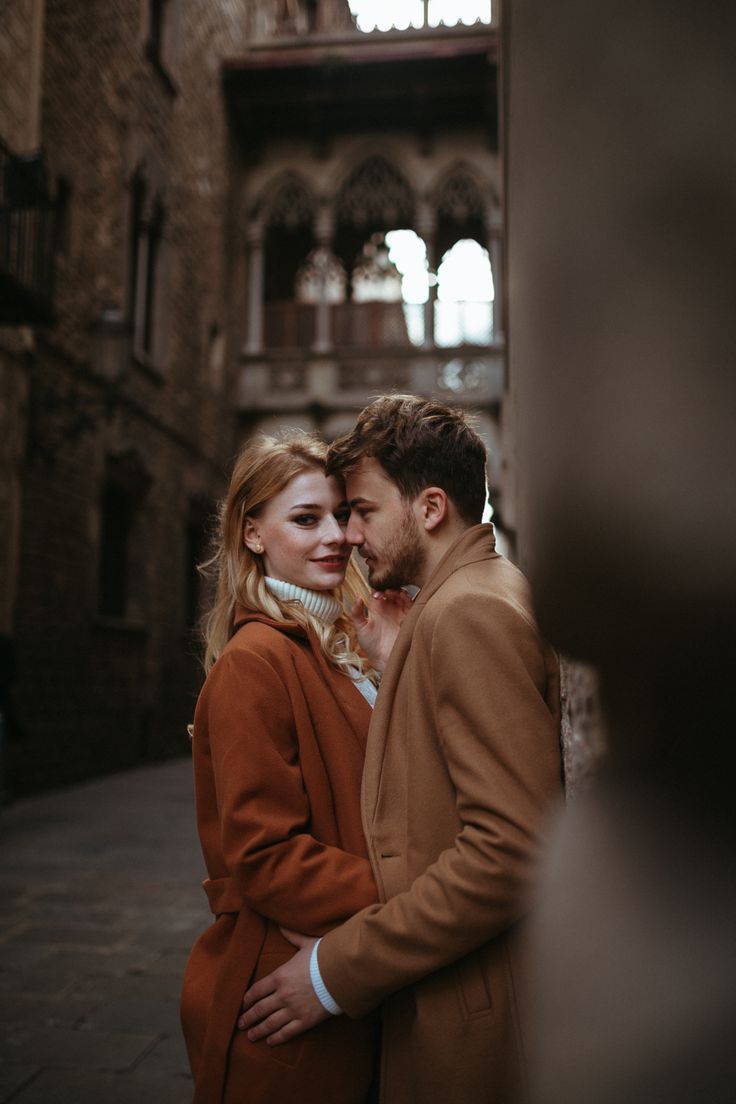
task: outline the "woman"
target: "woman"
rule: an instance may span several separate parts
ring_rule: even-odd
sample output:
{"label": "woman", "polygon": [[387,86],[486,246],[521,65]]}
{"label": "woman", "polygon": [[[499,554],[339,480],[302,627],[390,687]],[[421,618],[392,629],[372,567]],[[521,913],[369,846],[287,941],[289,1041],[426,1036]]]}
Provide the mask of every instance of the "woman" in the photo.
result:
{"label": "woman", "polygon": [[[294,954],[279,925],[318,936],[377,899],[360,820],[359,793],[366,737],[375,693],[375,674],[358,650],[356,632],[346,610],[370,596],[344,536],[350,511],[340,482],[324,474],[325,445],[302,434],[282,439],[263,438],[247,446],[238,458],[222,512],[215,605],[207,624],[205,665],[209,672],[196,708],[193,743],[198,828],[208,874],[204,885],[215,920],[194,946],[186,972],[182,1000],[182,1021],[196,1088],[195,1104],[293,1104],[362,1104],[367,1098],[375,1059],[376,1023],[335,1016],[301,1039],[276,1047],[252,1042],[235,1027],[244,990]],[[398,629],[399,608],[374,601],[370,621],[384,640]]]}

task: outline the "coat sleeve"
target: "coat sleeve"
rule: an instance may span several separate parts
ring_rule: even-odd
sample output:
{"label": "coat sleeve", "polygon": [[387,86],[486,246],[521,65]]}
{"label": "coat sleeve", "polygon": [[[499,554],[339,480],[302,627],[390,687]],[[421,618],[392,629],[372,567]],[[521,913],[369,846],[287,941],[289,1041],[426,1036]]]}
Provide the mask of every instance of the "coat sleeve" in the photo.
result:
{"label": "coat sleeve", "polygon": [[288,692],[277,671],[263,656],[246,651],[236,651],[223,655],[210,674],[199,720],[206,725],[217,797],[223,857],[245,903],[260,914],[277,923],[308,934],[321,934],[378,898],[369,860],[318,841],[310,832],[310,807],[300,768],[297,736]]}
{"label": "coat sleeve", "polygon": [[407,889],[383,903],[368,908],[325,937],[319,948],[319,968],[330,993],[350,1016],[364,1015],[391,993],[462,957],[505,931],[522,916],[536,856],[540,825],[561,792],[558,728],[544,698],[546,677],[544,647],[533,624],[520,609],[503,599],[478,603],[472,595],[457,598],[415,644],[425,651],[427,693],[432,694],[435,731],[456,795],[456,809],[460,827],[453,843]]}

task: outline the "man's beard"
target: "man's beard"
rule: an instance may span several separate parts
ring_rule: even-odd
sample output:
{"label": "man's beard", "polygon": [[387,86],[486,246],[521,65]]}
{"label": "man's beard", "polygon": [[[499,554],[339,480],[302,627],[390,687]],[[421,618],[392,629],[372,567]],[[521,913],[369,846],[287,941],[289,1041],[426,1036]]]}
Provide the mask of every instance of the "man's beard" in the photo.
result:
{"label": "man's beard", "polygon": [[399,530],[388,542],[380,554],[380,565],[369,565],[369,585],[378,590],[395,589],[414,583],[420,578],[425,564],[426,554],[422,545],[417,522],[410,508],[406,508]]}

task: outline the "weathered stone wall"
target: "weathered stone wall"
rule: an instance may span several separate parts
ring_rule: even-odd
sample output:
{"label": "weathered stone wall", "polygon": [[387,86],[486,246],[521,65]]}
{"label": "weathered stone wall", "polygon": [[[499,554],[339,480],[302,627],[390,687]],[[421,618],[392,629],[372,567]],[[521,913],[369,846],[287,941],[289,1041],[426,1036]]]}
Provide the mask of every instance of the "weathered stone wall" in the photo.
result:
{"label": "weathered stone wall", "polygon": [[601,704],[599,680],[596,670],[592,666],[561,657],[561,736],[566,799],[572,800],[586,792],[606,756],[606,723]]}
{"label": "weathered stone wall", "polygon": [[26,397],[27,383],[25,367],[26,348],[30,337],[29,331],[0,328],[0,633],[11,633],[17,578],[21,514],[21,474],[24,458]]}
{"label": "weathered stone wall", "polygon": [[0,137],[17,155],[35,152],[39,141],[39,109],[41,90],[44,0],[8,0],[3,4],[0,16],[0,120]]}
{"label": "weathered stone wall", "polygon": [[[202,524],[222,490],[233,447],[232,366],[237,340],[231,337],[231,275],[227,260],[231,229],[228,202],[230,147],[220,84],[220,59],[244,48],[246,4],[232,0],[170,0],[159,61],[148,50],[148,3],[54,0],[46,12],[41,139],[52,183],[63,177],[70,187],[66,224],[56,260],[55,325],[36,335],[36,350],[27,357],[27,447],[21,474],[23,505],[18,577],[12,626],[18,649],[17,710],[28,736],[10,748],[8,786],[21,793],[186,749],[186,731],[201,678],[188,618],[187,585],[192,525]],[[129,315],[131,181],[137,168],[160,196],[165,210],[156,305],[156,332],[152,355],[133,357],[122,339],[115,347],[120,375],[107,376],[93,327],[104,310]],[[102,492],[109,460],[118,457],[137,466],[140,492],[130,536],[130,599],[124,618],[100,617],[98,598]]]}
{"label": "weathered stone wall", "polygon": [[[15,595],[21,512],[21,472],[25,439],[24,429],[26,381],[25,356],[33,335],[20,329],[0,327],[0,633],[11,632]],[[0,20],[0,140],[15,154],[35,153],[39,138],[39,113],[41,90],[42,33],[44,5],[43,0],[11,0],[2,7]]]}

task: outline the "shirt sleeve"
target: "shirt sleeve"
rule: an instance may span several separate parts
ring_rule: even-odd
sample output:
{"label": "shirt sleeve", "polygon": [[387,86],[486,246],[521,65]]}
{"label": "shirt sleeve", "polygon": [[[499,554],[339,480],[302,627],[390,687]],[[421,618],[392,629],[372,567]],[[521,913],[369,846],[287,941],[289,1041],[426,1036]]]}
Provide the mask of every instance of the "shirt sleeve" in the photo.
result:
{"label": "shirt sleeve", "polygon": [[339,1005],[351,1016],[365,1015],[391,993],[464,956],[511,927],[527,909],[527,893],[536,859],[540,825],[561,792],[557,723],[543,696],[546,684],[544,645],[524,612],[504,600],[480,603],[471,595],[456,600],[417,641],[415,647],[426,649],[426,692],[432,695],[436,737],[456,794],[456,808],[460,826],[453,843],[406,889],[382,904],[374,904],[325,937],[320,947],[319,961],[324,982]]}
{"label": "shirt sleeve", "polygon": [[336,1003],[325,985],[320,972],[318,960],[318,948],[321,941],[319,938],[313,946],[310,958],[310,978],[315,994],[325,1010],[332,1015],[338,1015],[342,1013],[340,1006]]}
{"label": "shirt sleeve", "polygon": [[310,832],[310,806],[300,768],[297,733],[288,690],[269,660],[248,650],[224,653],[210,674],[195,727],[205,724],[217,799],[223,857],[245,903],[275,923],[315,936],[319,935],[378,898],[369,860],[317,840]]}

